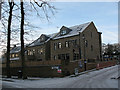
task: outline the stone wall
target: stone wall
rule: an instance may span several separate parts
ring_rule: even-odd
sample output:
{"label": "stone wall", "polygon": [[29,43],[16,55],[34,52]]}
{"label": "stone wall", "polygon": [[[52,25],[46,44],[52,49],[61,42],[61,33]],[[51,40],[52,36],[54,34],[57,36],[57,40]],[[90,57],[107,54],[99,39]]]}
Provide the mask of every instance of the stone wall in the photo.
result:
{"label": "stone wall", "polygon": [[[68,75],[74,74],[75,72],[76,67],[78,70],[78,72],[81,72],[85,70],[85,67],[84,60],[79,60],[67,62],[58,60],[54,61],[53,59],[53,61],[49,61],[41,62],[43,61],[39,62],[41,61],[37,62],[39,61],[26,62],[26,72],[27,76],[32,77],[32,76],[37,77],[62,77]],[[116,65],[117,63],[117,61],[113,60],[112,61],[108,61],[96,62],[92,62],[88,63],[87,61],[86,66],[86,70],[97,69],[99,68],[97,66],[99,62],[100,66],[104,66],[106,67]],[[16,76],[18,75],[18,71],[22,69],[21,68],[20,62],[13,62],[15,63],[11,63],[11,74]],[[6,67],[4,63],[2,66],[2,74],[5,75],[6,75]],[[58,73],[58,66],[60,70],[61,69],[62,72],[60,73]],[[82,63],[80,64],[80,61]],[[79,66],[81,65],[82,65],[83,66]],[[103,68],[105,67],[103,67],[101,67]],[[100,67],[99,69],[101,69]]]}

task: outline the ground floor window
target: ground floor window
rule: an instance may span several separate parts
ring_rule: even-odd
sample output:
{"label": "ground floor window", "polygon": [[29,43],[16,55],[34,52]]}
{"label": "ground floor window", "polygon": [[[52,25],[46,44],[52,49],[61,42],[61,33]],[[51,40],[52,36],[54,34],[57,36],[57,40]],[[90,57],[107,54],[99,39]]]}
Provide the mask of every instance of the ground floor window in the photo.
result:
{"label": "ground floor window", "polygon": [[68,53],[66,54],[58,54],[58,59],[63,60],[69,60],[69,58],[70,58]]}
{"label": "ground floor window", "polygon": [[54,56],[54,60],[58,59],[56,58],[58,57]]}
{"label": "ground floor window", "polygon": [[79,54],[75,53],[73,55],[73,60],[78,60],[79,58]]}

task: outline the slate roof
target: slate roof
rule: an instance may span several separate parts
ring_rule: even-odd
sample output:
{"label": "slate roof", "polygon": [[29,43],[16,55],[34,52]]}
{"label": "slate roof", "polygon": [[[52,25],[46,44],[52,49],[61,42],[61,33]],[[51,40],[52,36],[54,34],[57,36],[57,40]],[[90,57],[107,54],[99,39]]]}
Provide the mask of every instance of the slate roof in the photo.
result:
{"label": "slate roof", "polygon": [[[72,30],[67,34],[62,36],[60,35],[60,32],[57,33],[53,33],[53,34],[46,35],[48,38],[45,42],[42,42],[40,41],[40,37],[28,45],[28,47],[31,47],[31,46],[38,46],[38,45],[41,45],[49,41],[50,39],[60,39],[60,38],[70,37],[70,36],[78,35],[79,34],[79,32],[83,32],[85,29],[92,22],[88,22],[88,23],[80,24],[80,25],[76,25],[77,26],[67,27],[68,28]],[[16,53],[19,52],[21,50],[21,47],[20,46],[15,47],[10,51],[10,53]],[[66,26],[65,26],[66,27]],[[44,35],[45,35],[45,34]]]}
{"label": "slate roof", "polygon": [[[21,51],[21,46],[15,46],[17,47],[13,47],[10,51],[10,53],[17,53]],[[24,45],[24,48],[27,46],[29,45]]]}
{"label": "slate roof", "polygon": [[60,33],[53,39],[58,39],[72,36],[77,35],[80,33],[78,32],[83,32],[85,29],[91,22],[87,22],[89,23],[86,23],[74,26],[70,27],[66,27],[72,30],[67,34],[62,36],[61,37]]}
{"label": "slate roof", "polygon": [[20,46],[15,46],[17,47],[13,47],[10,51],[10,53],[16,53],[20,52],[21,48]]}
{"label": "slate roof", "polygon": [[[36,46],[41,45],[47,42],[57,34],[58,33],[55,33],[51,34],[45,36],[49,37],[45,42],[41,42],[40,39],[40,37],[34,41],[30,44],[29,45],[28,47],[32,46]],[[45,35],[45,34],[44,33],[44,35]]]}

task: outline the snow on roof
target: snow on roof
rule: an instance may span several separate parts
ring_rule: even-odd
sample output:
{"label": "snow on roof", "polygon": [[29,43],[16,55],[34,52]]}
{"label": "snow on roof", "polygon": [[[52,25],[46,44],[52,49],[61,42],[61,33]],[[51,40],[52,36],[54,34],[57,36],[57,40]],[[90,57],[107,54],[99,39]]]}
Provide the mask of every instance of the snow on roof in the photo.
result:
{"label": "snow on roof", "polygon": [[11,53],[16,53],[20,51],[21,49],[21,47],[19,46],[15,46],[17,47],[13,47],[10,52]]}
{"label": "snow on roof", "polygon": [[40,36],[38,39],[32,42],[29,46],[31,46],[40,45],[44,43],[40,43]]}
{"label": "snow on roof", "polygon": [[47,42],[57,34],[58,33],[55,33],[47,35],[43,34],[49,38],[44,42],[41,42],[40,40],[40,36],[37,40],[33,41],[30,45],[29,43],[29,47],[32,46],[36,46],[41,45]]}
{"label": "snow on roof", "polygon": [[[78,35],[79,34],[79,32],[83,32],[85,29],[92,22],[85,23],[80,25],[76,25],[76,26],[69,27],[69,29],[71,29],[71,31],[68,34],[61,36],[59,32],[58,33],[49,34],[50,35],[42,34],[43,35],[47,36],[48,38],[46,41],[43,42],[40,41],[40,37],[31,43],[31,44],[29,44],[29,48],[30,46],[38,46],[38,45],[41,45],[49,41],[50,39],[59,39],[59,38],[70,37],[70,36]],[[68,27],[67,28],[68,28]]]}
{"label": "snow on roof", "polygon": [[[21,46],[15,46],[17,47],[13,47],[10,51],[10,53],[17,53],[21,51]],[[29,45],[27,44],[23,46],[25,47],[24,48]]]}
{"label": "snow on roof", "polygon": [[68,28],[72,30],[67,34],[62,36],[61,37],[60,33],[53,39],[56,39],[63,38],[72,36],[77,35],[80,33],[78,32],[83,32],[85,29],[91,22],[89,22],[87,23],[78,25],[70,27]]}

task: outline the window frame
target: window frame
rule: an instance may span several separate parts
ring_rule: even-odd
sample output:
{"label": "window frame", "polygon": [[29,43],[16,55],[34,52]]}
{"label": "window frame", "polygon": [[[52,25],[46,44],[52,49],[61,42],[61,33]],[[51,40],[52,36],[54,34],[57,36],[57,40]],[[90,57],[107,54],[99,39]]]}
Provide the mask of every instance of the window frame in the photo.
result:
{"label": "window frame", "polygon": [[68,49],[69,45],[69,41],[65,41],[65,47],[67,47]]}
{"label": "window frame", "polygon": [[62,47],[62,43],[60,42],[58,42],[58,48],[61,49]]}

